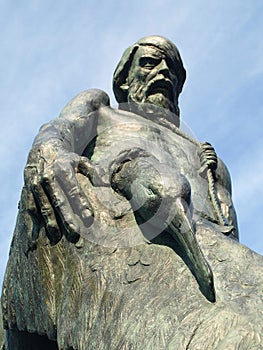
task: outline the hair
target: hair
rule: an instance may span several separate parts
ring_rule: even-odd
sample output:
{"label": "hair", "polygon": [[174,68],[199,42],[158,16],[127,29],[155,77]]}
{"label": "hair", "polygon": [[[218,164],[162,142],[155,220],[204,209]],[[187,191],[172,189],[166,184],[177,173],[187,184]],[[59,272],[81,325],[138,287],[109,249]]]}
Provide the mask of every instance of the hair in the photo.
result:
{"label": "hair", "polygon": [[161,51],[167,56],[175,63],[177,70],[178,85],[176,90],[177,94],[177,98],[182,90],[186,77],[186,72],[179,52],[176,46],[169,40],[161,36],[148,36],[141,39],[131,46],[126,49],[123,54],[120,61],[117,66],[114,73],[113,78],[113,89],[116,99],[118,103],[122,103],[127,102],[127,90],[123,89],[122,87],[126,82],[133,59],[136,52],[140,46],[151,46],[156,48]]}

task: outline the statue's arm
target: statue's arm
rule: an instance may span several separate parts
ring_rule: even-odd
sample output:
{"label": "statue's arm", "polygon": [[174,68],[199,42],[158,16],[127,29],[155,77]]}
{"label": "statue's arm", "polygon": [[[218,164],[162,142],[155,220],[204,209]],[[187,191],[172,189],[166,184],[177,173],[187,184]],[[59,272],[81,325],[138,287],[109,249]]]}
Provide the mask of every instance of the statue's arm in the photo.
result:
{"label": "statue's arm", "polygon": [[49,143],[51,144],[55,141],[65,150],[72,151],[80,155],[91,140],[95,136],[96,132],[98,113],[97,113],[101,107],[109,106],[109,97],[104,91],[97,89],[89,89],[91,90],[84,91],[79,94],[66,105],[60,114],[58,118],[52,120],[41,127],[33,143],[33,147],[43,144]]}
{"label": "statue's arm", "polygon": [[91,164],[88,159],[82,156],[82,152],[96,134],[98,109],[109,104],[109,99],[106,93],[100,90],[88,90],[75,97],[64,109],[59,117],[42,126],[33,143],[24,172],[26,199],[26,208],[32,218],[33,226],[33,235],[37,235],[40,227],[44,226],[47,235],[52,243],[56,243],[64,234],[71,240],[77,240],[82,229],[90,226],[93,220],[92,215],[92,209],[88,200],[81,190],[76,178],[76,172],[80,172],[89,177],[92,183],[96,184],[100,178],[99,169]]}
{"label": "statue's arm", "polygon": [[219,199],[224,216],[226,217],[229,223],[235,227],[235,235],[238,239],[238,228],[237,217],[236,213],[232,199],[232,191],[231,178],[228,170],[226,166],[220,158],[218,158],[218,162],[217,169],[215,173],[217,194]]}

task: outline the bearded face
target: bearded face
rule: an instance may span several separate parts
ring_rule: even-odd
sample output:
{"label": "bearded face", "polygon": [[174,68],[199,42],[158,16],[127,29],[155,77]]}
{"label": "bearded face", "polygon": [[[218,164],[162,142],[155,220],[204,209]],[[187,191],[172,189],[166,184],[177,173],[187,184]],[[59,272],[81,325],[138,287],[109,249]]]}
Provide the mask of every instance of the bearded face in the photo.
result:
{"label": "bearded face", "polygon": [[134,57],[127,80],[128,102],[133,102],[139,104],[145,103],[154,105],[169,110],[173,113],[179,114],[178,113],[176,89],[177,83],[177,79],[175,66],[172,61],[170,62],[168,57],[167,57],[160,51],[155,48],[148,46],[144,47],[139,47]]}
{"label": "bearded face", "polygon": [[[174,101],[172,101],[168,98],[161,92],[155,92],[151,94],[145,94],[143,90],[144,87],[139,83],[135,82],[130,85],[130,90],[128,96],[128,102],[133,102],[139,104],[152,104],[162,108],[170,110],[173,113],[177,113],[176,105]],[[147,87],[146,85],[146,89],[148,90]]]}

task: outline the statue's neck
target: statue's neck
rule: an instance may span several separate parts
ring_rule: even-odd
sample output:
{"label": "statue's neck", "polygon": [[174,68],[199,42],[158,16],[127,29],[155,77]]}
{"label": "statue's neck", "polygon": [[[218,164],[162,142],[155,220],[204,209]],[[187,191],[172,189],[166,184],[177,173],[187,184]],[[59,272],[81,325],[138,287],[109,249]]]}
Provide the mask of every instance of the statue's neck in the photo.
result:
{"label": "statue's neck", "polygon": [[128,102],[130,103],[123,103],[119,104],[119,109],[128,111],[136,114],[139,115],[148,120],[151,120],[156,123],[167,127],[171,129],[178,128],[179,128],[180,124],[180,120],[179,116],[174,113],[173,113],[167,109],[162,108],[153,104],[145,103],[139,104],[132,102]]}

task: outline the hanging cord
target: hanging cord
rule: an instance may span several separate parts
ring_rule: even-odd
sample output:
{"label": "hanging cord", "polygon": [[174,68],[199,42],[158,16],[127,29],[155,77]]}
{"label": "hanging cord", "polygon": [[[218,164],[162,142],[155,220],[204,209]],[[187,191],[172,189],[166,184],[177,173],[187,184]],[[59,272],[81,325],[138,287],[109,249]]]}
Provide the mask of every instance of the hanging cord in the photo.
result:
{"label": "hanging cord", "polygon": [[202,176],[206,176],[208,180],[209,194],[214,212],[216,216],[218,223],[223,226],[228,226],[229,228],[233,227],[228,221],[224,215],[222,211],[220,202],[217,195],[215,187],[215,170],[217,169],[218,159],[216,153],[214,149],[210,143],[206,142],[201,143],[195,139],[184,132],[173,124],[165,120],[159,120],[158,123],[165,127],[169,128],[171,130],[197,146],[201,148],[201,152],[200,156],[201,166],[199,173]]}
{"label": "hanging cord", "polygon": [[230,225],[223,213],[221,207],[215,188],[215,171],[217,167],[218,162],[216,153],[214,149],[211,144],[207,142],[202,142],[204,143],[200,143],[201,149],[201,153],[200,157],[201,163],[201,172],[203,175],[206,170],[206,174],[208,181],[209,189],[209,193],[213,207],[215,213],[220,225],[226,226]]}

